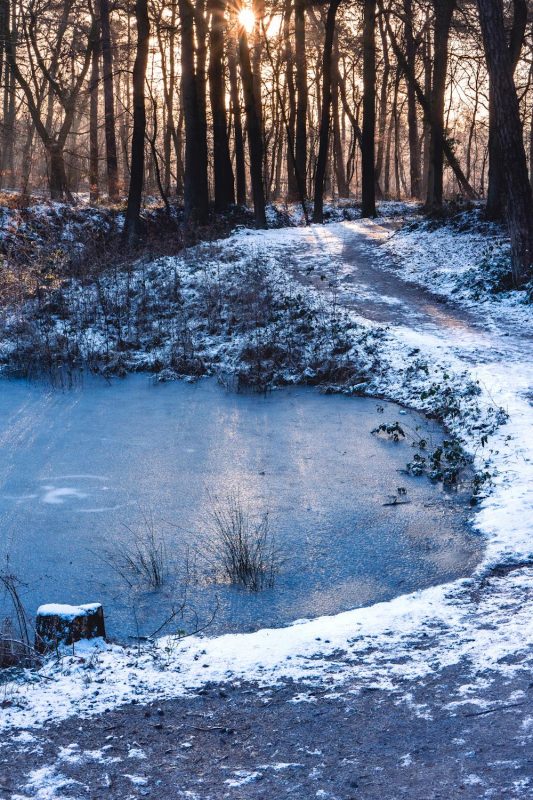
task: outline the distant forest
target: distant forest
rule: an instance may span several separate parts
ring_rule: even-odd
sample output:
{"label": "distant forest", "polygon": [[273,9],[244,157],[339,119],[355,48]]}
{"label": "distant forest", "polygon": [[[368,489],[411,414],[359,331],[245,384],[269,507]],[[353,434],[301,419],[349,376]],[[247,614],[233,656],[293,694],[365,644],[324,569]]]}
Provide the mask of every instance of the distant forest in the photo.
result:
{"label": "distant forest", "polygon": [[252,204],[257,226],[266,225],[265,207],[271,201],[300,203],[308,221],[322,222],[325,199],[352,198],[362,203],[362,216],[374,216],[380,198],[422,200],[430,213],[438,213],[446,199],[486,199],[486,217],[509,222],[516,285],[530,279],[533,245],[533,40],[527,0],[428,0],[329,0],[252,0],[251,4],[219,0],[0,0],[1,147],[0,188],[67,201],[84,193],[91,202],[119,203],[128,195],[125,234],[130,243],[137,238],[143,197],[159,198],[167,206],[183,202],[187,222],[202,225],[214,214],[223,214],[234,205]]}

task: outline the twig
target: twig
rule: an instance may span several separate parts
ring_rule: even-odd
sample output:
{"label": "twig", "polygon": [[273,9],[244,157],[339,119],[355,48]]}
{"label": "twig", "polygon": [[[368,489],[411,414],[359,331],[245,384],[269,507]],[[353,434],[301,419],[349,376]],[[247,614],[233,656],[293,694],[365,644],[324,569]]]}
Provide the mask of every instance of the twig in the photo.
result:
{"label": "twig", "polygon": [[194,730],[206,732],[215,731],[219,730],[220,731],[226,731],[228,730],[228,726],[211,726],[205,727],[193,726],[189,726]]}
{"label": "twig", "polygon": [[503,705],[494,708],[482,710],[482,711],[470,713],[463,715],[466,717],[476,717],[485,715],[496,712],[501,710],[505,710],[523,706],[527,704],[522,702],[523,703],[518,703]]}

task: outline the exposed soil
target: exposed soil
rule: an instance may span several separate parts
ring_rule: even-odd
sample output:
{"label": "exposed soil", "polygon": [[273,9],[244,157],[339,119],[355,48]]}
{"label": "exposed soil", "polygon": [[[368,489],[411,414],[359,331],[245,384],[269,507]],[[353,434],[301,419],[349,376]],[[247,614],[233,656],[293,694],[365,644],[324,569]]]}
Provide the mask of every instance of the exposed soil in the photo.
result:
{"label": "exposed soil", "polygon": [[[339,800],[410,800],[502,798],[532,798],[533,788],[529,781],[533,772],[533,684],[527,668],[509,684],[498,677],[482,695],[487,706],[466,702],[457,690],[467,678],[458,665],[429,680],[405,685],[405,691],[360,690],[349,685],[312,690],[292,683],[261,691],[252,685],[237,687],[209,687],[199,696],[147,706],[135,705],[88,720],[72,719],[35,734],[34,741],[23,744],[11,742],[0,749],[0,772],[3,793],[8,797],[91,798],[105,800],[145,797],[248,800],[282,798],[335,798]],[[57,789],[45,795],[47,781]],[[448,704],[458,699],[464,703],[453,708]],[[33,772],[50,766],[48,774]]]}

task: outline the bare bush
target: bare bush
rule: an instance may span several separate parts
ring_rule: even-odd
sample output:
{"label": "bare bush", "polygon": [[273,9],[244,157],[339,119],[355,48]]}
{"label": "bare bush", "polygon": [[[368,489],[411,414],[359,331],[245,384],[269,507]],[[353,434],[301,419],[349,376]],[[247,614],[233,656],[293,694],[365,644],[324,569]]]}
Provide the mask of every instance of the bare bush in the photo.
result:
{"label": "bare bush", "polygon": [[168,551],[163,537],[158,529],[154,520],[153,512],[142,512],[142,523],[140,528],[136,530],[126,525],[124,526],[131,536],[128,540],[119,544],[112,550],[106,551],[106,560],[127,584],[131,588],[141,583],[154,590],[162,587],[168,576]]}
{"label": "bare bush", "polygon": [[217,574],[224,580],[232,584],[256,592],[273,587],[280,564],[279,553],[269,526],[269,516],[267,512],[254,519],[248,509],[245,508],[238,494],[231,494],[223,502],[214,502],[209,514],[209,522],[211,529],[211,535],[206,546],[206,554]]}
{"label": "bare bush", "polygon": [[20,583],[14,575],[7,571],[0,574],[0,587],[5,592],[12,608],[12,616],[7,616],[0,622],[0,668],[23,667],[34,666],[40,661],[30,638],[30,629],[27,616],[20,597],[19,590]]}

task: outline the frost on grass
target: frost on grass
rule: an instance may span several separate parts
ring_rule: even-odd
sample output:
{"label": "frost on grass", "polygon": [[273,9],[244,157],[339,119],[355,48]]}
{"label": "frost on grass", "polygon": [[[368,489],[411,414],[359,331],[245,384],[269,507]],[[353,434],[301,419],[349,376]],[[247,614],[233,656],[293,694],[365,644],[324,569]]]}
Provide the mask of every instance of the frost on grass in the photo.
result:
{"label": "frost on grass", "polygon": [[499,225],[482,220],[482,208],[474,208],[441,220],[414,219],[389,238],[384,244],[383,253],[394,258],[405,276],[440,294],[448,296],[474,309],[480,303],[505,307],[518,322],[526,322],[531,316],[531,305],[533,301],[533,284],[529,285],[518,291],[513,288],[510,244],[507,232]]}
{"label": "frost on grass", "polygon": [[366,377],[374,363],[364,330],[359,331],[360,358],[348,357],[351,342],[347,335],[352,326],[326,305],[290,282],[267,246],[255,253],[240,237],[218,245],[202,245],[187,251],[184,255],[122,269],[116,268],[81,281],[72,278],[20,307],[6,309],[0,327],[4,365],[16,372],[30,376],[38,371],[87,366],[96,371],[119,375],[132,370],[149,370],[162,379],[187,376],[192,378],[216,373],[239,388],[263,389],[290,383],[355,382]]}

